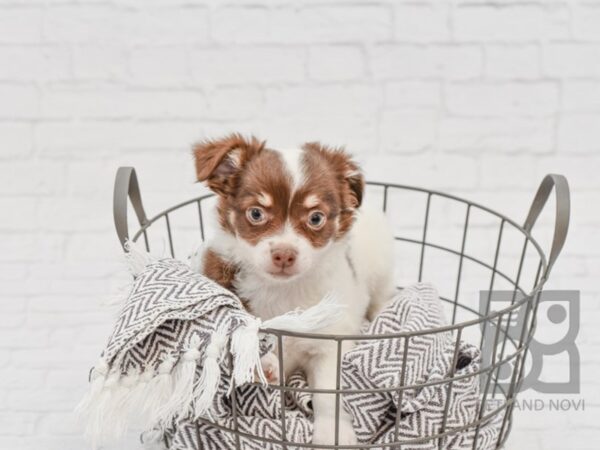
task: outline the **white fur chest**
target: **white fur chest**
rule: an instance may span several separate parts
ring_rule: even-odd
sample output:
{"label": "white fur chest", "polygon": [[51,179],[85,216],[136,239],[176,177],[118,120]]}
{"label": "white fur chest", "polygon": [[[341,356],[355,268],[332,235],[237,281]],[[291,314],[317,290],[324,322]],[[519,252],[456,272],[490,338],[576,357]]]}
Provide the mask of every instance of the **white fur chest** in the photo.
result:
{"label": "white fur chest", "polygon": [[247,299],[252,313],[264,320],[298,309],[306,309],[318,303],[329,293],[335,294],[337,300],[346,306],[342,321],[319,332],[328,333],[353,333],[358,331],[368,303],[368,293],[366,285],[356,275],[344,247],[337,255],[332,255],[307,274],[299,279],[283,283],[267,283],[251,271],[240,271],[234,283],[236,291],[241,298]]}

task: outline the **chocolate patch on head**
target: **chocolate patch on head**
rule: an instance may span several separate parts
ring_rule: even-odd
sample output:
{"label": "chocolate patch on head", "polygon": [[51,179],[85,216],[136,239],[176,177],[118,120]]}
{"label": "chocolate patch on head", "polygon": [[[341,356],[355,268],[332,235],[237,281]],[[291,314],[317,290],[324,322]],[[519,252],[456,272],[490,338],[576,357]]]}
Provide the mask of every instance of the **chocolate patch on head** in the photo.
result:
{"label": "chocolate patch on head", "polygon": [[[321,247],[346,235],[353,223],[355,210],[361,205],[364,182],[358,167],[343,150],[326,147],[317,143],[304,144],[301,152],[286,154],[265,148],[264,143],[254,139],[247,140],[238,135],[232,135],[224,139],[202,143],[195,147],[196,166],[199,180],[206,180],[209,187],[219,194],[218,211],[221,228],[254,245],[264,238],[281,232],[288,223],[315,247]],[[260,207],[266,216],[264,223],[249,223],[246,212],[253,207]],[[310,215],[318,210],[327,218],[324,224],[316,230],[309,225]],[[298,162],[291,157],[298,155]],[[294,164],[289,166],[291,158]]]}
{"label": "chocolate patch on head", "polygon": [[[342,204],[336,177],[332,169],[322,156],[316,153],[305,150],[302,159],[302,164],[304,183],[294,194],[290,207],[290,221],[296,231],[310,241],[313,247],[322,247],[339,237],[338,232],[337,218],[340,213]],[[310,227],[308,223],[311,213],[319,211],[325,215],[326,219],[324,226],[317,230]]]}
{"label": "chocolate patch on head", "polygon": [[341,186],[344,203],[350,207],[357,208],[361,205],[364,189],[364,179],[358,166],[342,148],[334,148],[323,145],[317,142],[312,142],[304,145],[304,148],[309,152],[319,153],[328,163],[333,170]]}
{"label": "chocolate patch on head", "polygon": [[254,137],[246,138],[239,134],[232,134],[223,138],[203,141],[193,146],[197,177],[198,181],[205,181],[210,189],[222,196],[233,195],[237,189],[240,173],[247,163],[263,151],[265,144]]}
{"label": "chocolate patch on head", "polygon": [[[274,234],[283,228],[285,224],[289,208],[292,181],[279,154],[273,150],[265,149],[248,163],[240,175],[236,194],[220,202],[218,208],[221,225],[226,229],[253,245],[257,243],[264,237]],[[246,217],[246,212],[250,207],[262,206],[268,218],[265,224],[257,225],[249,223]],[[233,218],[228,217],[229,211],[233,211]]]}
{"label": "chocolate patch on head", "polygon": [[[326,177],[331,184],[327,187],[319,189],[329,197],[328,203],[333,202],[331,197],[335,197],[334,203],[337,203],[338,214],[336,216],[338,227],[336,238],[340,238],[349,231],[354,221],[355,211],[361,204],[364,190],[364,179],[357,164],[351,160],[348,154],[342,148],[332,148],[313,142],[303,145],[306,152],[305,161],[307,176],[314,179],[318,173],[317,184],[323,186],[327,183],[321,178]],[[307,185],[311,185],[310,180]]]}

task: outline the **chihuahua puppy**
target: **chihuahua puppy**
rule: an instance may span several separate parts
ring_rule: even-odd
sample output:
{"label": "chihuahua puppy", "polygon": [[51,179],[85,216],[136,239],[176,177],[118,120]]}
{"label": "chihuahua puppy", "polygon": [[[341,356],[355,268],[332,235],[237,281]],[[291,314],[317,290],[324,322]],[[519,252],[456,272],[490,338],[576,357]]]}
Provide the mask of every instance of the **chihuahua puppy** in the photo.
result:
{"label": "chihuahua puppy", "polygon": [[[205,248],[202,258],[202,273],[242,297],[250,313],[265,320],[298,308],[305,309],[316,304],[328,293],[334,293],[337,299],[345,305],[341,320],[318,332],[328,334],[358,334],[365,317],[372,318],[393,295],[393,239],[382,212],[362,211],[364,180],[359,168],[342,149],[331,148],[314,142],[305,144],[300,149],[280,150],[268,148],[264,142],[234,134],[223,138],[199,143],[193,149],[198,180],[206,183],[218,196],[219,230]],[[282,347],[285,377],[298,369],[304,370],[310,387],[321,389],[335,389],[337,374],[337,344],[333,341],[286,337]],[[335,394],[315,394],[313,398],[314,420],[313,444],[333,444],[335,424]],[[340,408],[339,444],[355,444],[356,440],[350,416]],[[271,353],[262,359],[263,369],[271,382],[278,382],[278,359]],[[345,341],[343,351],[347,351],[351,342]]]}

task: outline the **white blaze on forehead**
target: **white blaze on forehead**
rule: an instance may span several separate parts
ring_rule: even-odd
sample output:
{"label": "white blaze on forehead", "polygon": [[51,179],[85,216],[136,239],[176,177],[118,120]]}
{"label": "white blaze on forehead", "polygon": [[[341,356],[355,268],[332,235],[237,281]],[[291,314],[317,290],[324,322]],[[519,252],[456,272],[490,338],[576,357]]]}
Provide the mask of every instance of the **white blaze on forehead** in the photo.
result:
{"label": "white blaze on forehead", "polygon": [[307,238],[297,232],[292,223],[288,220],[278,234],[274,235],[267,240],[270,246],[281,244],[291,245],[298,251],[301,259],[303,254],[311,245]]}
{"label": "white blaze on forehead", "polygon": [[282,158],[289,175],[291,176],[293,184],[292,187],[294,192],[302,186],[304,182],[304,173],[302,163],[302,159],[304,152],[300,149],[287,149],[283,150],[278,150]]}

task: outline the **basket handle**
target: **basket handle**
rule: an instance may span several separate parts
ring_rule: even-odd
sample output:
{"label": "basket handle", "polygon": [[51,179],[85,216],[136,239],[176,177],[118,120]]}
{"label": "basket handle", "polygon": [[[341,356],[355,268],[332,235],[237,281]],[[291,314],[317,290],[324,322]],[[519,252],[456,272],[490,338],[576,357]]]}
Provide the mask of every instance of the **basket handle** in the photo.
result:
{"label": "basket handle", "polygon": [[526,219],[523,227],[530,234],[554,187],[556,199],[556,210],[554,232],[553,239],[546,270],[544,274],[544,279],[548,276],[565,243],[568,231],[570,218],[570,194],[569,185],[566,178],[562,175],[556,174],[549,174],[544,177],[535,196]]}
{"label": "basket handle", "polygon": [[148,221],[143,205],[140,192],[139,185],[135,169],[132,167],[120,167],[117,171],[114,187],[113,200],[113,212],[114,222],[118,238],[124,250],[126,251],[125,244],[129,238],[129,234],[127,212],[127,200],[129,199],[135,211],[140,226],[145,225]]}

